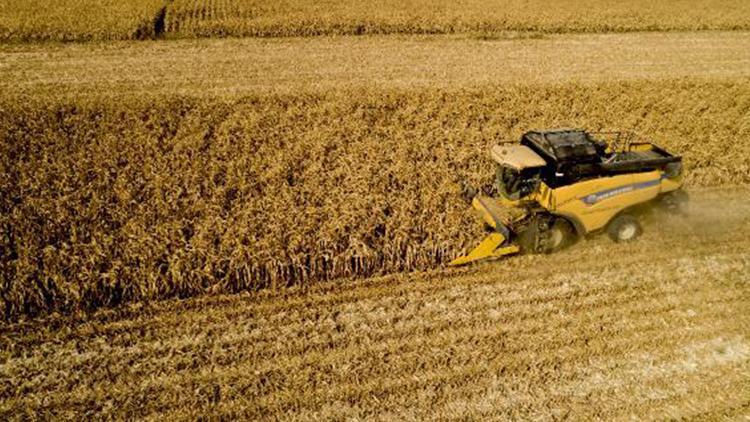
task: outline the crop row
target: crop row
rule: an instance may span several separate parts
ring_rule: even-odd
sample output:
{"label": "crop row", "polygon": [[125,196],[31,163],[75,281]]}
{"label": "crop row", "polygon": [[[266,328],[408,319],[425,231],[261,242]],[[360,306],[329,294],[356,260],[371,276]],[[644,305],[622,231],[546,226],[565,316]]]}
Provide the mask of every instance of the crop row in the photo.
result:
{"label": "crop row", "polygon": [[164,0],[132,0],[128,1],[108,0],[57,0],[52,2],[43,0],[5,0],[0,5],[0,41],[69,41],[139,39],[154,37],[160,14],[166,11]]}
{"label": "crop row", "polygon": [[[522,258],[485,266],[484,270],[428,280],[416,274],[375,282],[374,288],[357,286],[316,293],[325,301],[305,306],[298,302],[310,300],[309,292],[264,297],[224,297],[220,303],[190,300],[161,302],[125,317],[72,324],[62,317],[1,327],[0,355],[6,362],[0,368],[0,416],[39,415],[74,418],[81,412],[110,417],[129,416],[192,419],[200,413],[233,418],[257,419],[270,416],[288,419],[407,416],[414,419],[437,414],[443,416],[522,416],[568,411],[597,416],[664,414],[690,416],[702,411],[724,412],[723,406],[741,406],[747,399],[747,372],[741,370],[748,357],[746,308],[748,299],[742,281],[747,269],[746,239],[732,229],[713,237],[705,244],[691,245],[685,231],[673,230],[665,238],[678,244],[668,251],[652,238],[640,246],[597,243],[600,248],[580,248],[534,261]],[[745,229],[750,221],[738,216],[735,227]],[[740,190],[728,204],[743,202]],[[597,261],[603,252],[611,257],[606,264]],[[567,265],[578,258],[591,265]],[[721,386],[724,394],[704,394]],[[690,405],[669,409],[682,402]]]}
{"label": "crop row", "polygon": [[657,31],[672,30],[746,30],[750,28],[750,5],[745,0],[666,0],[657,2],[645,0],[557,0],[552,3],[542,0],[510,0],[490,3],[478,0],[456,1],[446,0],[379,1],[376,6],[367,0],[341,1],[290,0],[278,2],[255,0],[236,1],[224,0],[141,0],[128,2],[84,0],[59,0],[51,3],[40,0],[10,0],[0,5],[0,40],[8,41],[49,40],[66,41],[152,38],[162,36],[189,37],[258,36],[266,37],[347,34],[375,34],[475,33],[481,37],[505,36],[497,33],[519,31],[537,33]]}
{"label": "crop row", "polygon": [[526,129],[561,126],[633,129],[655,138],[656,142],[685,156],[689,184],[749,183],[750,151],[746,121],[750,94],[747,83],[662,82],[491,88],[471,90],[373,91],[362,90],[300,95],[263,95],[223,101],[188,97],[122,98],[96,101],[43,99],[5,100],[0,107],[0,240],[1,262],[0,309],[6,318],[43,311],[87,309],[133,301],[308,283],[318,280],[429,268],[445,262],[472,245],[483,233],[460,195],[466,185],[490,190],[493,169],[485,151],[496,142],[514,140]]}
{"label": "crop row", "polygon": [[496,33],[505,31],[560,32],[610,32],[749,28],[750,7],[746,2],[734,0],[687,1],[673,0],[656,2],[645,0],[557,0],[553,2],[542,0],[507,0],[499,2],[472,0],[458,2],[449,0],[378,1],[377,6],[366,0],[343,1],[337,0],[320,1],[298,0],[271,3],[257,0],[238,2],[223,0],[176,0],[169,6],[166,22],[166,32],[180,36],[305,36],[343,34],[379,34],[390,33],[423,34],[476,32],[480,37],[496,37]]}

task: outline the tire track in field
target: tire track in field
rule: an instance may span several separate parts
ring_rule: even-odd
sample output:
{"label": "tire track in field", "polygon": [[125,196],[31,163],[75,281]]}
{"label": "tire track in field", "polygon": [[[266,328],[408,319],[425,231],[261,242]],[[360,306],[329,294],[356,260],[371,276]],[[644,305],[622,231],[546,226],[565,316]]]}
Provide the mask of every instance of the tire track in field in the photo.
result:
{"label": "tire track in field", "polygon": [[[383,297],[404,297],[434,291],[435,295],[454,286],[489,284],[495,290],[508,289],[509,295],[527,288],[516,280],[546,278],[550,273],[565,274],[560,268],[574,268],[603,269],[617,265],[624,268],[643,261],[643,255],[648,255],[650,261],[667,257],[676,257],[680,252],[694,255],[731,249],[748,242],[741,228],[749,226],[750,202],[741,199],[750,193],[746,188],[733,189],[712,189],[700,191],[701,208],[716,199],[729,202],[730,208],[737,208],[737,214],[713,215],[713,220],[729,220],[720,236],[702,236],[693,233],[695,220],[684,224],[669,224],[658,228],[665,233],[655,234],[648,228],[645,237],[650,241],[629,245],[617,245],[618,251],[615,256],[607,256],[607,260],[596,259],[612,250],[607,239],[586,242],[573,250],[549,256],[521,256],[464,269],[423,273],[407,276],[398,275],[351,283],[323,283],[308,289],[290,289],[279,292],[261,292],[254,296],[242,295],[184,301],[168,301],[153,307],[133,306],[114,311],[102,311],[90,320],[91,324],[78,324],[70,331],[71,321],[48,318],[26,324],[18,324],[15,331],[0,327],[0,339],[19,332],[45,339],[50,333],[43,330],[48,327],[59,339],[106,335],[111,337],[123,332],[163,328],[164,332],[173,332],[181,327],[190,331],[181,322],[188,318],[202,324],[225,324],[238,318],[266,314],[278,314],[287,310],[319,314],[321,309],[332,308],[336,305]],[[665,249],[661,244],[675,242],[680,246],[679,251]],[[201,312],[208,305],[217,309],[209,314]],[[535,285],[542,289],[548,286],[535,279]],[[17,336],[9,339],[19,343],[24,339]],[[686,237],[693,243],[687,249]],[[706,224],[718,223],[710,220]],[[419,280],[423,282],[402,282]]]}
{"label": "tire track in field", "polygon": [[[565,252],[548,256],[524,256],[462,269],[383,277],[345,285],[329,283],[305,289],[164,303],[102,312],[76,323],[76,317],[59,317],[0,327],[0,415],[77,415],[89,408],[97,415],[192,419],[203,414],[256,419],[266,415],[287,419],[366,417],[421,419],[440,413],[446,418],[583,416],[606,418],[653,414],[682,415],[743,414],[743,385],[750,385],[747,357],[741,352],[716,361],[715,347],[741,351],[750,330],[750,258],[746,234],[750,226],[750,215],[744,189],[704,190],[694,195],[698,217],[654,223],[640,242],[618,246],[602,238],[584,242]],[[737,391],[723,395],[707,394],[715,388]],[[690,387],[686,390],[672,385],[670,379]],[[643,372],[643,362],[648,362],[653,372]],[[705,365],[691,369],[685,362]]]}
{"label": "tire track in field", "polygon": [[[246,371],[239,371],[240,373],[244,372],[248,372]],[[252,368],[247,368],[250,369]],[[527,350],[526,352],[528,352]]]}
{"label": "tire track in field", "polygon": [[[268,314],[277,316],[289,311],[299,312],[300,319],[308,319],[314,316],[319,319],[321,312],[336,313],[338,305],[358,306],[364,301],[376,301],[382,298],[411,300],[416,296],[428,294],[439,295],[446,291],[464,286],[490,285],[492,290],[512,296],[525,292],[529,286],[518,283],[518,279],[535,279],[534,284],[538,290],[559,287],[565,280],[548,278],[550,274],[571,274],[564,272],[555,272],[553,268],[567,264],[573,268],[584,267],[591,271],[613,268],[627,268],[643,262],[642,253],[650,256],[648,262],[674,258],[675,252],[658,247],[649,247],[636,254],[626,251],[618,256],[616,261],[602,261],[594,258],[602,252],[592,252],[589,242],[576,250],[550,256],[519,257],[496,263],[483,264],[474,268],[447,271],[448,275],[428,273],[425,282],[403,283],[403,279],[412,280],[421,276],[390,276],[378,279],[378,284],[369,287],[370,282],[347,284],[327,283],[312,291],[309,298],[302,292],[273,295],[260,294],[267,302],[242,295],[181,302],[169,301],[133,318],[129,319],[130,313],[125,312],[123,318],[97,325],[97,320],[71,327],[71,322],[45,319],[15,325],[15,329],[5,330],[0,337],[0,345],[11,343],[20,346],[30,347],[52,336],[58,341],[104,336],[118,339],[121,334],[131,332],[150,333],[155,337],[168,333],[192,332],[193,326],[181,324],[186,320],[193,321],[207,330],[222,329],[240,319],[253,319]],[[696,256],[706,251],[728,251],[737,249],[733,242],[740,244],[746,239],[740,230],[731,238],[705,239],[686,252]],[[199,310],[207,306],[215,308],[216,312],[204,313]],[[539,269],[534,263],[543,258],[546,264]],[[592,242],[598,250],[602,242]],[[110,315],[114,311],[104,311],[99,314]],[[498,274],[498,267],[506,270]],[[510,273],[517,277],[507,277]]]}
{"label": "tire track in field", "polygon": [[[461,315],[471,315],[489,307],[513,309],[503,318],[496,312],[492,318],[495,322],[510,325],[516,322],[526,320],[530,321],[553,315],[554,302],[571,300],[571,295],[558,297],[554,288],[551,293],[547,292],[522,299],[515,299],[508,301],[496,300],[489,296],[483,295],[484,300],[467,301],[461,302],[454,300],[435,312],[419,313],[409,307],[396,311],[394,318],[405,319],[404,314],[413,315],[408,324],[391,326],[388,319],[377,318],[368,320],[369,324],[378,326],[378,330],[370,330],[371,327],[352,327],[355,329],[364,328],[369,330],[365,339],[370,343],[402,338],[409,334],[418,333],[420,325],[424,325],[424,321],[430,321],[429,330],[439,332],[450,327],[454,331],[475,326],[476,320],[467,321],[460,319]],[[334,337],[319,341],[304,335],[305,330],[310,331],[311,327],[300,324],[300,330],[281,332],[269,331],[265,337],[242,336],[246,332],[242,328],[235,330],[230,327],[219,337],[210,341],[223,349],[240,350],[253,344],[261,351],[261,355],[244,355],[246,359],[261,360],[269,359],[281,353],[294,355],[304,353],[309,356],[322,355],[329,350],[348,344],[355,343],[352,347],[359,347],[356,341],[362,339],[356,336],[351,338],[351,326],[346,332],[334,333]],[[608,291],[601,288],[595,288],[587,291],[580,304],[576,303],[579,308],[579,312],[586,309],[624,303],[648,297],[658,297],[658,293],[644,296],[645,290],[629,291],[620,286],[616,289]],[[141,358],[148,353],[157,353],[173,354],[175,349],[183,348],[200,339],[185,336],[182,341],[171,342],[168,348],[149,350],[148,343],[140,345],[140,350],[109,348],[87,356],[92,359],[105,356],[112,351],[118,351],[133,360]],[[280,336],[291,339],[296,347],[290,348],[290,343],[285,343],[282,349],[273,349],[274,341]],[[446,318],[439,318],[439,313],[443,312],[447,306],[454,311]],[[611,293],[627,293],[623,298],[615,300]],[[77,366],[93,363],[78,361]],[[461,320],[457,324],[451,321],[457,317]],[[587,302],[587,297],[594,297],[595,301]],[[320,319],[316,324],[318,329],[322,328]],[[226,343],[221,339],[235,339]],[[599,276],[606,279],[607,273]],[[599,296],[607,292],[610,296]]]}

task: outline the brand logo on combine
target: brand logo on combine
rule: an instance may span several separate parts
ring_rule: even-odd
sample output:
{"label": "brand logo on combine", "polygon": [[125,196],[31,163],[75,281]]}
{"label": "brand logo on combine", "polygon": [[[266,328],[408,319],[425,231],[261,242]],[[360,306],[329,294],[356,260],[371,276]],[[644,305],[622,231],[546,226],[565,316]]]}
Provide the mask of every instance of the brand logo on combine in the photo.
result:
{"label": "brand logo on combine", "polygon": [[633,184],[606,190],[591,194],[580,199],[589,206],[606,199],[622,194],[658,185],[662,179],[657,179],[655,180]]}

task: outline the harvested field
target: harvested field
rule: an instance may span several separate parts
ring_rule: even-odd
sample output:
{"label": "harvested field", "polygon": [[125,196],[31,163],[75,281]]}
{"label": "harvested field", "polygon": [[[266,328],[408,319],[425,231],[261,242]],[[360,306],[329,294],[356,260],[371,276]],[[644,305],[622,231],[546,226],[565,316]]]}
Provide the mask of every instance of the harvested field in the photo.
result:
{"label": "harvested field", "polygon": [[288,94],[337,92],[359,88],[415,90],[438,88],[452,91],[489,85],[545,85],[574,82],[591,83],[676,79],[720,80],[750,77],[750,32],[720,32],[583,35],[551,35],[544,39],[481,41],[461,36],[377,37],[352,37],[272,40],[240,39],[57,45],[0,45],[0,91],[4,97],[13,95],[83,97],[81,101],[89,103],[93,97],[180,95],[231,98],[270,92]]}
{"label": "harvested field", "polygon": [[0,327],[0,416],[4,419],[39,418],[129,418],[193,420],[200,416],[233,418],[290,420],[362,418],[391,419],[575,418],[740,419],[750,414],[750,240],[750,192],[747,188],[693,189],[691,217],[651,223],[640,242],[616,245],[603,237],[584,242],[566,251],[548,256],[520,256],[465,269],[323,284],[301,288],[123,307],[81,320],[70,317],[52,317]]}
{"label": "harvested field", "polygon": [[663,0],[659,1],[637,0],[507,0],[490,2],[477,0],[380,0],[375,3],[365,0],[327,0],[323,1],[289,0],[270,2],[259,0],[232,1],[226,0],[176,0],[169,5],[166,22],[167,33],[183,36],[219,37],[224,36],[260,36],[265,37],[358,34],[441,34],[463,32],[477,32],[479,36],[494,36],[503,31],[568,32],[609,32],[720,29],[750,29],[750,4],[741,0]]}
{"label": "harvested field", "polygon": [[[231,420],[738,419],[750,417],[750,31],[750,3],[743,0],[642,0],[366,1],[142,0],[128,2],[65,0],[51,2],[10,0],[0,4],[0,420],[59,419]],[[640,240],[619,245],[599,235],[554,255],[524,255],[458,269],[440,268],[485,235],[461,196],[468,185],[493,193],[487,146],[517,139],[525,130],[563,126],[633,130],[684,157],[687,189],[693,197],[687,217],[648,217]]]}

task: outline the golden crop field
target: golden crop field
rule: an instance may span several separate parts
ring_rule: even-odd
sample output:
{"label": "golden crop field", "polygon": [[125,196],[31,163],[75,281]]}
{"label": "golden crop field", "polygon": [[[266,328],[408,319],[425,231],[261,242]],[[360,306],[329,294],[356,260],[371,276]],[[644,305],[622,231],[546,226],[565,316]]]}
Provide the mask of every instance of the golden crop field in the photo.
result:
{"label": "golden crop field", "polygon": [[6,248],[16,251],[11,278],[0,302],[4,315],[96,308],[130,301],[308,283],[316,280],[427,268],[446,262],[481,237],[481,229],[460,197],[463,183],[491,186],[492,166],[483,151],[499,140],[517,138],[525,128],[569,125],[585,127],[624,127],[658,135],[657,143],[685,156],[689,183],[694,186],[750,182],[750,164],[748,112],[750,86],[745,79],[731,82],[633,82],[475,89],[456,91],[347,91],[324,94],[261,95],[229,101],[168,97],[54,103],[47,99],[5,102],[0,108],[0,125],[9,141],[0,152],[10,178],[5,180],[3,225],[14,230],[4,237]]}
{"label": "golden crop field", "polygon": [[281,93],[296,96],[308,93],[322,94],[354,89],[415,91],[426,89],[452,91],[490,86],[545,85],[571,83],[600,83],[618,81],[660,81],[684,78],[697,81],[738,80],[750,77],[750,32],[708,32],[571,35],[549,35],[542,39],[479,41],[469,36],[358,37],[275,39],[213,39],[54,45],[0,45],[0,89],[5,97],[19,95],[32,96],[71,97],[85,102],[94,97],[181,95],[193,97],[234,99],[261,93]]}
{"label": "golden crop field", "polygon": [[[750,188],[750,3],[743,0],[670,0],[340,1],[126,1],[0,1],[0,419],[288,420],[739,419],[750,417]],[[686,216],[654,215],[644,220],[645,235],[631,243],[613,243],[605,235],[588,237],[558,254],[517,256],[457,269],[444,266],[487,235],[463,197],[469,185],[492,195],[494,169],[486,150],[499,142],[515,141],[527,130],[557,127],[634,131],[684,158],[685,185],[692,198]]]}
{"label": "golden crop field", "polygon": [[437,34],[471,32],[482,34],[509,31],[533,31],[547,33],[574,32],[617,32],[714,29],[750,29],[750,4],[742,0],[666,0],[659,1],[637,0],[499,0],[493,1],[469,0],[380,0],[376,2],[364,0],[345,1],[339,0],[312,1],[308,0],[287,0],[275,2],[256,0],[233,1],[227,0],[175,0],[167,9],[166,32],[180,36],[295,36],[359,34]]}
{"label": "golden crop field", "polygon": [[[750,166],[748,106],[750,102],[750,36],[731,33],[553,36],[548,39],[486,42],[463,38],[296,40],[208,40],[104,45],[0,46],[0,89],[0,128],[3,175],[2,217],[4,257],[3,266],[7,279],[0,301],[0,311],[9,318],[48,312],[85,310],[143,300],[300,284],[340,277],[429,268],[445,262],[472,245],[482,233],[459,194],[464,184],[487,185],[493,171],[484,152],[493,143],[515,139],[528,128],[568,125],[595,128],[625,128],[642,132],[670,150],[685,155],[689,185],[698,186],[749,182]],[[509,59],[521,52],[526,64]],[[601,57],[603,64],[586,59],[591,54]]]}
{"label": "golden crop field", "polygon": [[750,4],[744,0],[553,0],[502,0],[489,2],[476,0],[416,0],[402,1],[330,0],[322,1],[300,0],[269,1],[251,0],[144,0],[130,1],[58,0],[51,2],[39,0],[6,0],[0,4],[0,41],[66,41],[190,37],[258,36],[263,37],[362,34],[433,34],[470,33],[480,38],[513,37],[535,37],[542,33],[718,30],[750,30]]}
{"label": "golden crop field", "polygon": [[304,288],[123,307],[88,318],[55,317],[0,327],[0,414],[2,418],[98,419],[193,420],[201,417],[258,420],[338,420],[349,419],[404,420],[467,420],[520,418],[741,420],[746,415],[750,389],[750,295],[746,284],[750,273],[750,205],[748,188],[693,189],[691,218],[661,222],[635,244],[615,244],[606,239],[594,239],[554,255],[516,257],[459,270],[394,276],[347,283],[334,282]]}
{"label": "golden crop field", "polygon": [[158,16],[166,11],[164,0],[129,0],[125,1],[111,0],[3,0],[0,4],[0,42],[5,41],[23,42],[28,41],[71,41],[94,40],[131,39],[151,38],[155,36],[155,27]]}

